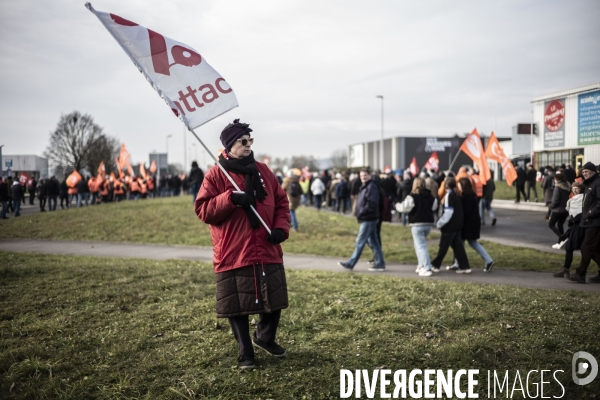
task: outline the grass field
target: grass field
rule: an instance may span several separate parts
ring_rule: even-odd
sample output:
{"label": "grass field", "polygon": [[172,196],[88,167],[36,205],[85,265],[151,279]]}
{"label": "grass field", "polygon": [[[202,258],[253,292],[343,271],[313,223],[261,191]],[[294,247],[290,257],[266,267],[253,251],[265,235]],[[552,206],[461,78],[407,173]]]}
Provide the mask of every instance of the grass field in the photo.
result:
{"label": "grass field", "polygon": [[[193,210],[190,196],[175,198],[167,198],[114,203],[50,213],[39,213],[1,221],[0,238],[26,238],[60,240],[116,241],[123,242],[156,243],[175,245],[190,245],[211,246],[209,227],[198,219]],[[348,259],[352,253],[358,228],[357,219],[326,212],[318,212],[314,209],[301,207],[297,211],[301,232],[291,232],[289,240],[283,243],[284,252],[289,253],[333,256]],[[532,249],[511,247],[488,242],[482,242],[488,252],[496,262],[496,268],[535,271],[556,271],[562,267],[564,256],[560,254],[544,253]],[[386,261],[417,264],[410,228],[387,223],[382,226],[382,240]],[[468,245],[467,253],[473,266],[479,268],[483,267],[483,261]],[[439,232],[434,230],[431,235],[429,250],[433,258],[436,254]],[[363,259],[371,258],[371,251],[363,252]],[[452,263],[452,252],[450,252],[444,263]],[[573,266],[579,262],[579,257],[574,257]]]}
{"label": "grass field", "polygon": [[[214,276],[209,265],[186,261],[158,261],[59,256],[0,252],[0,399],[318,399],[339,398],[340,369],[438,369],[479,368],[481,383],[489,370],[520,372],[524,382],[527,370],[565,370],[558,375],[569,399],[595,398],[600,391],[600,380],[581,388],[571,381],[571,357],[577,350],[599,355],[600,296],[583,292],[524,289],[512,287],[396,279],[388,277],[303,271],[287,271],[291,307],[283,311],[278,340],[290,353],[282,361],[257,352],[257,371],[239,372],[236,367],[237,348],[226,321],[214,318]],[[544,396],[560,396],[562,390],[550,377]],[[488,398],[483,383],[479,388],[480,398]]]}

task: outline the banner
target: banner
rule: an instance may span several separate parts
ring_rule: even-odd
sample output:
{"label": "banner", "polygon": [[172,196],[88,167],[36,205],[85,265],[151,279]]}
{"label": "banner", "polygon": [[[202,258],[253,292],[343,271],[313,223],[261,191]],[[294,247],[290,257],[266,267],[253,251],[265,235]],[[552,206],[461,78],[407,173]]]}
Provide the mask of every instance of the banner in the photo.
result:
{"label": "banner", "polygon": [[77,170],[74,170],[69,176],[66,181],[68,187],[72,188],[76,188],[75,187],[80,180],[81,182],[82,178],[80,174],[79,174]]}
{"label": "banner", "polygon": [[473,161],[477,167],[479,171],[479,175],[484,182],[486,182],[491,178],[491,174],[487,162],[481,139],[476,128],[467,137],[459,149],[469,156]]}
{"label": "banner", "polygon": [[498,141],[493,131],[492,132],[485,150],[485,156],[489,159],[493,160],[500,163],[504,175],[508,186],[512,186],[512,184],[517,178],[517,174],[515,169],[512,163],[506,156],[503,150],[500,146]]}
{"label": "banner", "polygon": [[425,168],[429,170],[433,170],[438,173],[439,167],[439,157],[438,159],[437,151],[434,151],[431,155],[428,161],[425,163],[424,168]]}
{"label": "banner", "polygon": [[599,90],[578,95],[578,146],[596,144],[600,144],[600,90]]}
{"label": "banner", "polygon": [[221,75],[216,72],[199,53],[189,45],[176,41],[114,14],[94,10],[89,1],[86,6],[100,21],[122,48],[172,110],[189,128],[193,129],[238,106],[237,100],[233,90]]}
{"label": "banner", "polygon": [[557,99],[544,103],[544,149],[553,148],[565,147],[565,98],[561,99]]}
{"label": "banner", "polygon": [[119,159],[117,166],[118,168],[123,169],[129,164],[130,155],[124,143],[123,143],[120,150]]}
{"label": "banner", "polygon": [[409,167],[409,171],[411,172],[413,178],[417,176],[419,172],[419,169],[417,164],[416,157],[413,157],[411,163]]}

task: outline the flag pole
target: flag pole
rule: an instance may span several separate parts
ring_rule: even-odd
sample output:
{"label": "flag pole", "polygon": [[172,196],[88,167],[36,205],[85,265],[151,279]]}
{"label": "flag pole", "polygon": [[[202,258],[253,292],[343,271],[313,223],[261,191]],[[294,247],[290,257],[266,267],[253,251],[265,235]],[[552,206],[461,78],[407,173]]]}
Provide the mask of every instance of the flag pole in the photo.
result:
{"label": "flag pole", "polygon": [[449,170],[452,170],[452,166],[453,166],[457,158],[461,151],[460,148],[457,152],[456,156],[454,158],[451,163],[449,167]]}
{"label": "flag pole", "polygon": [[[242,191],[239,187],[229,174],[219,162],[218,160],[207,147],[193,129],[192,129],[186,124],[185,124],[187,128],[204,148],[209,155],[210,155],[221,170],[229,180],[237,191]],[[271,230],[266,223],[258,213],[256,209],[251,205],[250,207],[255,214],[258,218],[269,234],[271,234]]]}

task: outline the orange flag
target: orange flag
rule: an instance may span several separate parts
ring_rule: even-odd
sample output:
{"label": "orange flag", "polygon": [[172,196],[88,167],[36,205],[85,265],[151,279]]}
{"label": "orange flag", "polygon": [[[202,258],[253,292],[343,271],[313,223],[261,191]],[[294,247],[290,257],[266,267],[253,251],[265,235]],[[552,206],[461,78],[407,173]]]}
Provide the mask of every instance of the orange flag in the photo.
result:
{"label": "orange flag", "polygon": [[502,170],[506,179],[508,185],[512,187],[512,183],[517,179],[517,174],[515,169],[512,163],[506,156],[503,150],[500,146],[498,141],[493,131],[492,132],[485,150],[486,157],[497,162],[501,164]]}
{"label": "orange flag", "polygon": [[104,177],[105,173],[105,166],[104,161],[102,161],[99,166],[97,170],[97,176],[99,176]]}
{"label": "orange flag", "polygon": [[424,168],[436,171],[436,173],[439,169],[439,159],[436,151],[434,151],[424,166]]}
{"label": "orange flag", "polygon": [[123,168],[129,163],[130,155],[124,143],[123,143],[121,147],[119,158],[119,165]]}
{"label": "orange flag", "polygon": [[143,179],[147,179],[147,175],[144,164],[142,163],[139,164],[139,169],[140,175],[141,175]]}
{"label": "orange flag", "polygon": [[127,169],[130,176],[134,176],[134,173],[131,165],[128,160],[127,165]]}
{"label": "orange flag", "polygon": [[120,164],[119,159],[115,158],[116,166],[117,166],[117,170],[119,173],[119,179],[123,179],[124,178],[124,174],[122,170],[123,170],[123,166]]}
{"label": "orange flag", "polygon": [[70,188],[74,188],[77,184],[78,182],[82,180],[82,178],[78,171],[74,170],[71,175],[67,178],[67,184]]}
{"label": "orange flag", "polygon": [[473,161],[478,168],[479,172],[479,175],[484,182],[486,182],[491,178],[491,174],[486,159],[484,150],[482,144],[481,139],[476,129],[474,129],[471,134],[469,134],[459,149],[469,156]]}
{"label": "orange flag", "polygon": [[156,172],[157,168],[156,164],[156,160],[152,160],[152,162],[149,169],[150,173],[153,174]]}
{"label": "orange flag", "polygon": [[413,177],[415,177],[418,175],[419,171],[418,165],[417,164],[416,157],[413,157],[411,163],[409,167],[409,171],[410,171]]}

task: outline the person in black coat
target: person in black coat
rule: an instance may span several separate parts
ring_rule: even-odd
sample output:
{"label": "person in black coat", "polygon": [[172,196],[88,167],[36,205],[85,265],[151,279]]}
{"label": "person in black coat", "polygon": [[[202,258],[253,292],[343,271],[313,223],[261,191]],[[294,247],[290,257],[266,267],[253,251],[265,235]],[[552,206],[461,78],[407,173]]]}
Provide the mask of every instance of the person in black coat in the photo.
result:
{"label": "person in black coat", "polygon": [[567,201],[569,200],[570,188],[569,184],[566,181],[564,174],[560,173],[556,173],[554,176],[554,186],[552,199],[549,208],[551,212],[549,223],[550,229],[560,238],[564,233],[564,223],[569,215],[566,209]]}
{"label": "person in black coat", "polygon": [[521,166],[517,166],[516,170],[517,174],[516,185],[516,203],[520,203],[520,194],[522,194],[525,201],[529,200],[528,199],[525,192],[525,183],[527,179],[527,176],[525,172]]}
{"label": "person in black coat", "polygon": [[37,192],[37,196],[39,200],[40,211],[45,213],[45,208],[47,192],[46,187],[46,182],[44,179],[40,179],[37,186],[36,190]]}
{"label": "person in black coat", "polygon": [[204,175],[203,171],[199,167],[197,162],[193,161],[191,165],[191,169],[189,175],[189,183],[192,197],[194,202],[197,196],[201,186],[204,179]]}
{"label": "person in black coat", "polygon": [[[398,201],[403,202],[407,196],[411,193],[412,189],[413,181],[413,177],[409,170],[405,170],[403,174],[403,179],[398,186]],[[408,213],[402,213],[402,223],[405,227],[408,223]]]}
{"label": "person in black coat", "polygon": [[52,176],[46,183],[46,190],[48,202],[48,207],[49,211],[55,211],[57,204],[57,199],[60,192],[59,187],[59,183],[55,176]]}
{"label": "person in black coat", "polygon": [[21,202],[24,194],[24,190],[23,187],[18,180],[15,180],[12,185],[11,188],[11,192],[13,204],[15,215],[13,216],[18,217],[21,215],[20,212]]}
{"label": "person in black coat", "polygon": [[70,205],[68,199],[69,196],[68,193],[69,188],[66,182],[66,178],[60,183],[59,187],[59,191],[60,203],[61,209],[68,208],[69,208]]}
{"label": "person in black coat", "polygon": [[8,219],[7,215],[6,215],[8,211],[9,191],[8,185],[6,181],[6,180],[1,177],[0,178],[0,203],[2,207],[1,213],[0,215],[0,219]]}
{"label": "person in black coat", "polygon": [[574,251],[580,250],[585,236],[586,228],[580,226],[582,214],[583,199],[585,187],[582,183],[574,182],[571,189],[573,197],[568,200],[566,208],[570,216],[568,223],[568,229],[563,236],[559,237],[559,242],[551,247],[557,249],[564,248],[566,252],[564,264],[560,271],[553,274],[554,277],[563,277],[570,278],[570,267],[572,263]]}

